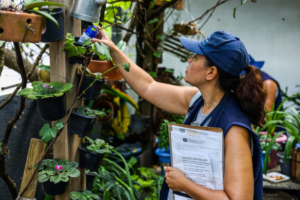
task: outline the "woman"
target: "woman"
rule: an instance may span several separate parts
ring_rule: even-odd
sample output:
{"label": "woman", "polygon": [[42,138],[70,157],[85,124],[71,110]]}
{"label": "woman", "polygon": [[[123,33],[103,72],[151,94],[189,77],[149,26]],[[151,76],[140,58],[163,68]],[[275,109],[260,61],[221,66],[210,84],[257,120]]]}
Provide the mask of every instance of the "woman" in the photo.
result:
{"label": "woman", "polygon": [[[184,124],[190,124],[195,121],[201,122],[201,126],[219,127],[223,129],[224,134],[225,160],[224,190],[220,191],[212,190],[199,185],[187,179],[181,171],[171,167],[165,167],[166,177],[161,193],[161,200],[173,199],[172,191],[183,191],[194,199],[236,199],[240,200],[255,199],[259,200],[262,199],[262,167],[260,153],[260,146],[258,138],[251,128],[251,123],[258,126],[262,123],[264,116],[264,104],[266,96],[258,69],[249,65],[249,57],[245,47],[239,39],[231,34],[224,31],[217,31],[200,42],[182,37],[181,42],[186,49],[195,53],[193,57],[188,60],[189,65],[186,71],[185,81],[195,87],[182,87],[165,84],[154,81],[152,77],[131,61],[125,54],[121,52],[102,30],[99,27],[98,39],[93,39],[92,42],[101,42],[109,46],[112,58],[116,64],[125,63],[130,63],[130,72],[126,72],[121,66],[119,69],[127,83],[143,98],[160,108],[168,112],[180,115],[187,115]],[[244,69],[246,72],[240,79],[239,75]]]}

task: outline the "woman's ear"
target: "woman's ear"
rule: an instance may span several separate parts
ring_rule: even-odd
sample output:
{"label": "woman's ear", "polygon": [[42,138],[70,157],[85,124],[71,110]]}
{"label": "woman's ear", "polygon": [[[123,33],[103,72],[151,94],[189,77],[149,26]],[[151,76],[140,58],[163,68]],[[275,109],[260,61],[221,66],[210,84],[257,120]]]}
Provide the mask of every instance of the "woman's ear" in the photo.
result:
{"label": "woman's ear", "polygon": [[206,80],[212,80],[216,78],[218,73],[217,70],[218,69],[214,66],[210,67],[209,66],[207,73]]}

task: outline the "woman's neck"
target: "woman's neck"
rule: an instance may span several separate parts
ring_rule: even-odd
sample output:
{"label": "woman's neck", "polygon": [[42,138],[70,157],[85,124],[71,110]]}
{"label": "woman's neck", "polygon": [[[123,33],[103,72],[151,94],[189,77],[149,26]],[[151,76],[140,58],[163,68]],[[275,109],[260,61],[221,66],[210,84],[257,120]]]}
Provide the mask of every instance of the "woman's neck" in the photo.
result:
{"label": "woman's neck", "polygon": [[217,88],[207,88],[205,89],[200,89],[201,94],[204,101],[204,104],[202,108],[202,113],[204,114],[208,114],[212,112],[217,105],[218,105],[225,93],[221,89]]}

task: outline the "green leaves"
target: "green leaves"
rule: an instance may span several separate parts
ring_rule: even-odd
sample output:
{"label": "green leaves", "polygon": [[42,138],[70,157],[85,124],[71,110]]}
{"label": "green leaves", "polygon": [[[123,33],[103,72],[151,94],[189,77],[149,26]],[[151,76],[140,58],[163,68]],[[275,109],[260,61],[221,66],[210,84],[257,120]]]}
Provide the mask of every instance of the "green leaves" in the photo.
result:
{"label": "green leaves", "polygon": [[101,139],[96,139],[95,141],[88,137],[85,137],[89,144],[86,148],[87,150],[98,153],[98,154],[111,153],[111,149],[114,147],[111,146],[107,144],[109,143],[105,143],[105,141]]}
{"label": "green leaves", "polygon": [[100,45],[97,41],[95,44],[96,49],[96,53],[100,56],[100,55],[104,55],[107,62],[108,60],[108,63],[111,59],[110,50],[109,52],[109,47],[102,43]]}
{"label": "green leaves", "polygon": [[46,174],[44,174],[38,177],[38,181],[41,183],[45,182],[49,180],[50,176]]}
{"label": "green leaves", "polygon": [[70,168],[68,172],[67,172],[69,177],[79,177],[80,175],[80,171],[78,169],[72,168],[71,169]]}
{"label": "green leaves", "polygon": [[90,116],[96,116],[103,117],[107,115],[104,112],[96,110],[91,109],[87,106],[80,106],[80,107],[75,109],[75,112],[83,115]]}
{"label": "green leaves", "polygon": [[152,24],[157,22],[160,21],[156,18],[153,19],[148,21],[148,24]]}
{"label": "green leaves", "polygon": [[28,96],[28,95],[32,94],[33,90],[30,88],[26,88],[21,90],[18,92],[18,95],[24,96]]}
{"label": "green leaves", "polygon": [[30,13],[34,13],[42,16],[48,19],[54,23],[57,27],[59,30],[59,25],[55,18],[51,16],[48,12],[44,11],[43,11],[32,9],[28,10],[25,10]]}
{"label": "green leaves", "polygon": [[1,41],[0,39],[0,46],[1,48],[3,44],[4,46],[5,42],[6,41]]}
{"label": "green leaves", "polygon": [[67,5],[59,3],[51,2],[45,2],[41,0],[34,0],[32,1],[27,1],[24,5],[24,10],[27,11],[37,7],[50,6],[67,6]]}
{"label": "green leaves", "polygon": [[40,136],[44,143],[46,143],[52,140],[52,138],[56,136],[58,130],[59,130],[65,126],[62,121],[57,121],[59,122],[56,122],[53,128],[50,128],[50,125],[48,123],[43,126],[39,133]]}
{"label": "green leaves", "polygon": [[123,63],[122,65],[124,69],[128,72],[129,72],[130,68],[130,63]]}
{"label": "green leaves", "polygon": [[162,53],[157,51],[156,51],[152,54],[156,57],[161,58],[162,57]]}
{"label": "green leaves", "polygon": [[99,196],[95,194],[94,195],[91,191],[84,189],[83,192],[72,191],[69,195],[70,199],[73,200],[78,200],[76,199],[82,200],[86,200],[99,199]]}
{"label": "green leaves", "polygon": [[46,65],[38,65],[37,67],[40,69],[47,70],[45,71],[50,71],[50,66]]}
{"label": "green leaves", "polygon": [[123,53],[125,51],[127,43],[122,40],[120,40],[117,45],[117,46]]}

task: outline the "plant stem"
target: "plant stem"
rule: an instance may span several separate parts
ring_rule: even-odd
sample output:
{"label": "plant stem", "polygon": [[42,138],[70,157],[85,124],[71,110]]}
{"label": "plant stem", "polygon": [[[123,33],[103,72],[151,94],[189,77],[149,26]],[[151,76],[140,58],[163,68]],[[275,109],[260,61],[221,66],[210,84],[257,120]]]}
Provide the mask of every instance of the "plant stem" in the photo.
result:
{"label": "plant stem", "polygon": [[111,164],[118,168],[118,169],[126,175],[127,175],[125,170],[119,166],[119,165],[107,158],[102,159],[105,161],[106,161]]}
{"label": "plant stem", "polygon": [[135,200],[134,193],[133,195],[133,190],[124,182],[119,178],[117,176],[114,178],[116,178],[118,182],[120,182],[123,186],[127,188],[127,189],[130,193],[132,197],[132,200]]}
{"label": "plant stem", "polygon": [[131,194],[133,200],[135,200],[135,198],[133,192],[133,188],[132,181],[130,175],[130,173],[127,162],[126,161],[122,155],[114,149],[111,149],[111,151],[112,151],[118,155],[122,160],[124,164],[126,172],[127,172],[126,177],[127,175],[128,182],[131,190],[129,190]]}

